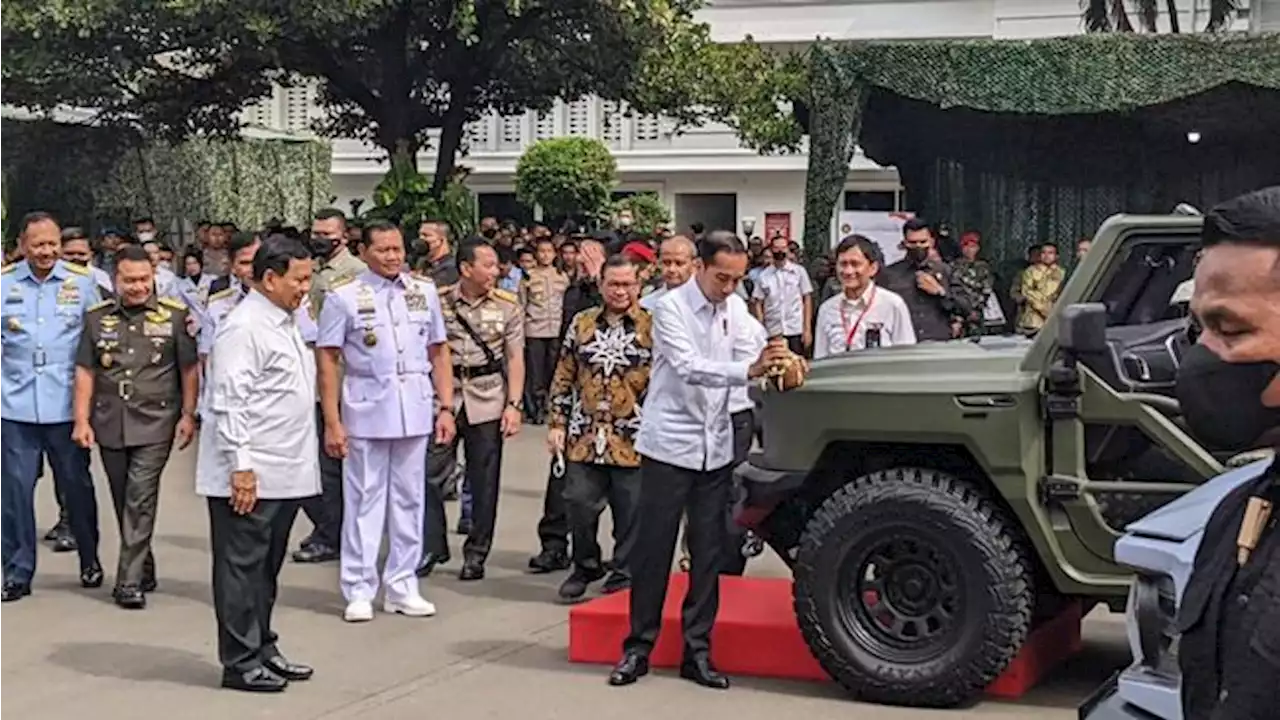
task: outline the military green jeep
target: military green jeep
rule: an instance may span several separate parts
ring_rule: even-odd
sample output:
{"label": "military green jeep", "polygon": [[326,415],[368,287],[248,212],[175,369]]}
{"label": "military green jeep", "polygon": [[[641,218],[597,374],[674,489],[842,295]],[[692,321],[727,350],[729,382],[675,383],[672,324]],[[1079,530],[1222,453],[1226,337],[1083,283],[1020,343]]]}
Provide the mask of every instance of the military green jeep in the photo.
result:
{"label": "military green jeep", "polygon": [[1198,216],[1119,216],[1103,223],[1090,252],[1066,283],[1050,321],[1036,338],[995,337],[865,351],[814,362],[805,386],[792,392],[766,392],[761,408],[762,449],[736,470],[741,486],[735,517],[777,551],[793,570],[795,611],[807,644],[826,670],[857,698],[911,706],[950,706],[975,697],[1006,668],[1039,620],[1053,616],[1070,598],[1122,608],[1132,575],[1113,558],[1113,544],[1125,525],[1221,472],[1227,458],[1195,442],[1181,426],[1174,388],[1181,353],[1189,341],[1189,318],[1173,295],[1191,277],[1202,222]]}

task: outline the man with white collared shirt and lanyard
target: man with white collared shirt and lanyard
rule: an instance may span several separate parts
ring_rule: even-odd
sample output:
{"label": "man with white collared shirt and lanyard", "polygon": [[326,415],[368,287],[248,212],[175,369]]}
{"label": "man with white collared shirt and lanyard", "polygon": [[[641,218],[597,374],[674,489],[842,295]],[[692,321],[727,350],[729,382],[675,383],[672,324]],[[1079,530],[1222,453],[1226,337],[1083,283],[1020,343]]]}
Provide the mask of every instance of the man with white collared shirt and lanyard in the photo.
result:
{"label": "man with white collared shirt and lanyard", "polygon": [[819,359],[831,355],[872,347],[885,347],[915,344],[917,340],[906,303],[897,293],[877,285],[874,280],[882,265],[883,255],[879,247],[871,240],[861,235],[852,235],[841,241],[836,250],[836,273],[843,292],[824,301],[819,308],[816,323],[814,358]]}
{"label": "man with white collared shirt and lanyard", "polygon": [[711,666],[709,640],[717,609],[726,530],[725,509],[728,503],[733,461],[730,390],[763,376],[771,365],[787,361],[791,354],[780,341],[771,342],[755,357],[748,356],[758,324],[734,290],[748,269],[745,247],[731,232],[719,231],[706,236],[699,248],[698,271],[692,280],[660,297],[653,311],[654,358],[636,448],[641,457],[641,480],[635,552],[632,559],[631,630],[623,645],[623,655],[608,679],[612,686],[630,685],[649,671],[649,656],[657,638],[681,517],[687,513],[691,564],[690,587],[684,603],[684,652],[680,675],[704,687],[726,689],[730,681]]}

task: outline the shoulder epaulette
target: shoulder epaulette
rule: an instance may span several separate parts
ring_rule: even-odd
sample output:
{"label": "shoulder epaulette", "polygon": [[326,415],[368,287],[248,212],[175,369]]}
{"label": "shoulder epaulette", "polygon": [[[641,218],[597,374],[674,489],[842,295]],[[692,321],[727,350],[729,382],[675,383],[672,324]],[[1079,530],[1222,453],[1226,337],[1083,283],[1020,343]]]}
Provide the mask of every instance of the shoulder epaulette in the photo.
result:
{"label": "shoulder epaulette", "polygon": [[94,304],[86,309],[86,312],[92,312],[103,309],[115,304],[114,299],[106,299]]}
{"label": "shoulder epaulette", "polygon": [[491,297],[513,304],[518,304],[518,297],[509,291],[499,288],[494,288],[490,293]]}
{"label": "shoulder epaulette", "polygon": [[437,286],[437,291],[439,295],[443,296],[450,293],[457,285],[455,284],[451,285]]}
{"label": "shoulder epaulette", "polygon": [[233,287],[228,287],[213,294],[208,298],[208,302],[211,303],[233,295],[236,292],[237,288]]}
{"label": "shoulder epaulette", "polygon": [[333,279],[329,284],[327,288],[328,291],[332,291],[349,284],[355,280],[356,276],[351,274],[343,274]]}
{"label": "shoulder epaulette", "polygon": [[420,281],[434,284],[434,278],[427,274],[419,270],[416,270],[409,273],[411,277]]}
{"label": "shoulder epaulette", "polygon": [[0,274],[8,274],[14,271],[17,267],[17,263],[10,263],[0,268]]}
{"label": "shoulder epaulette", "polygon": [[66,269],[73,273],[84,276],[88,276],[90,272],[88,268],[74,263],[64,262],[63,265]]}
{"label": "shoulder epaulette", "polygon": [[188,306],[182,301],[168,297],[163,297],[158,300],[159,304],[163,305],[171,309],[178,310],[188,310]]}

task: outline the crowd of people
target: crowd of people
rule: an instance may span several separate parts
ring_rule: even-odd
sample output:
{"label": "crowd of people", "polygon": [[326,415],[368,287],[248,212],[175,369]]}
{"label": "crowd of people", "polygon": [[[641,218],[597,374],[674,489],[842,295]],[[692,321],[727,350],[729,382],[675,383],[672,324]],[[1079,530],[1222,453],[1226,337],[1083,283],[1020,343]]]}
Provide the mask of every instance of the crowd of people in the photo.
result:
{"label": "crowd of people", "polygon": [[[330,208],[317,214],[306,232],[274,223],[254,233],[223,223],[200,223],[193,246],[175,251],[145,217],[129,231],[107,228],[96,239],[41,212],[25,216],[11,263],[4,267],[4,601],[27,597],[35,571],[34,487],[49,460],[61,515],[46,537],[56,551],[78,551],[83,586],[103,584],[89,449],[98,447],[120,529],[121,547],[112,594],[122,608],[141,609],[160,581],[151,549],[160,477],[174,447],[198,442],[197,493],[208,498],[220,653],[226,687],[276,691],[312,672],[283,658],[269,618],[294,516],[301,510],[314,528],[292,556],[299,563],[339,561],[345,621],[372,621],[377,596],[386,612],[429,617],[436,609],[421,593],[419,580],[452,561],[445,502],[459,499],[460,580],[483,580],[497,521],[503,444],[527,423],[547,426],[547,487],[532,573],[568,572],[557,593],[562,601],[579,601],[597,581],[605,594],[632,588],[633,632],[611,682],[625,685],[645,673],[682,521],[686,528],[683,563],[692,570],[683,675],[707,686],[728,686],[707,660],[707,640],[717,601],[717,575],[744,572],[749,541],[728,523],[732,466],[743,460],[754,438],[750,385],[783,361],[981,333],[992,285],[975,236],[965,235],[955,261],[944,261],[933,228],[918,219],[905,224],[902,260],[886,265],[882,246],[853,234],[815,263],[805,264],[797,245],[779,234],[768,241],[694,227],[689,234],[633,232],[625,215],[607,232],[582,236],[482,219],[476,236],[458,240],[445,222],[423,221],[410,241],[390,222],[357,225]],[[1051,246],[1040,246],[1017,287],[1019,330],[1034,333],[1063,280]],[[597,540],[599,517],[607,506],[613,518],[613,551],[607,560]],[[384,534],[390,551],[378,568]]]}

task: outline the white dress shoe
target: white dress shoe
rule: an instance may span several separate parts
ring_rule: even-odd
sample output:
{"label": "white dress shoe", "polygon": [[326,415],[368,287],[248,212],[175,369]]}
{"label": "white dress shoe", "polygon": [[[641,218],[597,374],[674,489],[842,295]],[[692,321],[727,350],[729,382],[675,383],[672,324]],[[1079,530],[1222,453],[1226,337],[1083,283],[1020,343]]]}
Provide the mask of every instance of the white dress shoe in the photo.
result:
{"label": "white dress shoe", "polygon": [[343,614],[344,621],[349,622],[366,622],[373,620],[374,612],[372,604],[369,600],[353,600],[347,604]]}
{"label": "white dress shoe", "polygon": [[397,613],[413,617],[426,617],[433,616],[436,612],[435,605],[418,595],[414,595],[399,599],[386,599],[384,605],[384,611],[393,614]]}

